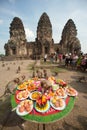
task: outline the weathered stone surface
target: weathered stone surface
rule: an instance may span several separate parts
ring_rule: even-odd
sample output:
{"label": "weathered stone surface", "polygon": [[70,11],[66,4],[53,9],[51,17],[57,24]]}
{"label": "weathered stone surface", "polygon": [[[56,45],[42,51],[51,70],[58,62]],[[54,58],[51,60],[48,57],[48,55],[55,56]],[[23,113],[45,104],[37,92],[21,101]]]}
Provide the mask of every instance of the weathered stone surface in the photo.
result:
{"label": "weathered stone surface", "polygon": [[47,14],[45,13],[43,13],[40,18],[39,23],[38,21],[37,32],[37,36],[36,40],[38,47],[39,48],[41,49],[37,49],[38,54],[42,54],[42,55],[46,54],[50,54],[50,53],[54,52],[54,42],[52,38],[52,26],[49,18]]}
{"label": "weathered stone surface", "polygon": [[60,44],[62,46],[61,51],[63,51],[67,53],[68,52],[69,54],[69,52],[73,53],[74,51],[78,51],[76,52],[79,53],[81,49],[81,47],[80,42],[76,36],[77,36],[77,32],[76,27],[72,19],[69,19],[65,25],[63,30],[62,33]]}
{"label": "weathered stone surface", "polygon": [[23,57],[23,56],[28,58],[30,57],[35,58],[33,59],[39,58],[45,55],[45,54],[50,55],[50,54],[55,52],[56,51],[58,53],[62,52],[63,53],[67,53],[71,52],[71,53],[75,51],[79,53],[81,48],[80,42],[76,36],[77,36],[77,32],[76,27],[72,19],[69,19],[63,29],[61,39],[59,45],[58,43],[54,43],[54,41],[52,37],[52,25],[50,21],[49,16],[45,13],[43,13],[40,18],[38,22],[37,29],[37,34],[36,38],[34,42],[27,42],[24,28],[23,24],[20,18],[16,17],[15,17],[10,25],[10,40],[9,38],[8,43],[5,44],[5,50],[6,56],[19,56]]}
{"label": "weathered stone surface", "polygon": [[27,54],[26,47],[26,39],[24,27],[22,21],[19,19],[21,18],[15,17],[10,25],[10,39],[9,39],[7,44],[5,44],[6,55],[21,55],[19,56],[23,55],[26,55]]}
{"label": "weathered stone surface", "polygon": [[49,18],[47,14],[45,13],[43,13],[40,18],[39,23],[38,21],[37,32],[37,39],[43,41],[41,40],[46,40],[51,41],[52,39],[52,26]]}

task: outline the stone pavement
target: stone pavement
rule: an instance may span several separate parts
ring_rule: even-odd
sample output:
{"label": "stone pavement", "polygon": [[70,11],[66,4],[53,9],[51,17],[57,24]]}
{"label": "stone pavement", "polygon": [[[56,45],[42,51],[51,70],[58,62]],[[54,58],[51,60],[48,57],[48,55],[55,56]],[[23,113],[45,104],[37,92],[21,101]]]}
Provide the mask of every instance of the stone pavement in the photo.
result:
{"label": "stone pavement", "polygon": [[[60,72],[56,78],[60,78],[66,80],[64,81],[68,81],[70,85],[71,85],[77,90],[79,94],[77,99],[76,100],[75,105],[72,111],[64,118],[56,122],[50,124],[46,124],[46,130],[86,130],[87,128],[87,92],[87,82],[78,82],[78,77],[81,76],[86,76],[87,74],[87,73],[83,73],[81,72],[64,69],[61,73]],[[0,130],[38,130],[38,124],[33,122],[27,121],[22,120],[15,112],[11,112],[11,108],[10,97],[9,95],[5,95],[1,98],[0,99]],[[29,64],[34,64],[34,61],[27,60],[25,61],[17,61],[4,62],[6,66],[2,67],[2,62],[0,62],[0,74],[1,72],[0,79],[0,93],[1,95],[4,93],[5,87],[8,82],[12,80],[16,77],[19,77],[24,74],[26,77],[27,78],[31,77],[31,70],[28,69]],[[17,68],[20,64],[21,68],[21,69],[20,73],[17,74],[16,72]],[[42,126],[40,123],[39,128],[39,130],[42,130]],[[8,65],[10,68],[10,70],[7,70]],[[39,66],[40,62],[40,61],[38,61],[37,63]],[[13,63],[15,62],[15,64]]]}

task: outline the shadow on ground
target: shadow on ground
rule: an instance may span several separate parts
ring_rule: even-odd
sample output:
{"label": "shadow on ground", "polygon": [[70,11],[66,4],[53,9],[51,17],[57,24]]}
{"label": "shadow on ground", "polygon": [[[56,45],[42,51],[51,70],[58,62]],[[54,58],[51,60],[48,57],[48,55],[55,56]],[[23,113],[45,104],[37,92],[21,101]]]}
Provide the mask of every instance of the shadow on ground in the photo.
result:
{"label": "shadow on ground", "polygon": [[86,130],[87,128],[87,117],[81,116],[79,115],[78,117],[78,121],[81,125],[83,128],[83,130]]}
{"label": "shadow on ground", "polygon": [[0,99],[0,126],[1,130],[3,130],[3,128],[7,126],[7,127],[16,126],[23,127],[21,126],[25,121],[18,116],[17,115],[14,110],[14,112],[10,111],[12,110],[11,106],[10,97],[9,95],[6,95],[1,98]]}
{"label": "shadow on ground", "polygon": [[[61,125],[63,125],[64,130],[80,130],[80,129],[75,127],[72,125],[65,122]],[[63,130],[61,129],[55,129],[58,130]]]}
{"label": "shadow on ground", "polygon": [[87,128],[87,117],[79,115],[78,117],[77,115],[77,120],[79,124],[78,126],[75,122],[74,126],[73,124],[69,124],[71,123],[67,121],[67,117],[66,119],[62,121],[62,124],[58,126],[58,124],[56,127],[56,123],[52,130],[86,130]]}

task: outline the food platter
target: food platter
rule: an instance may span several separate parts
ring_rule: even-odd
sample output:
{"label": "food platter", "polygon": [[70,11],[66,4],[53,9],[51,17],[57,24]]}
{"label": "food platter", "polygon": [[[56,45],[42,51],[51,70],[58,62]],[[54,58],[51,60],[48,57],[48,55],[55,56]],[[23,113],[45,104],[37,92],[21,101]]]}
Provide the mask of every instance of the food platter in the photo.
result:
{"label": "food platter", "polygon": [[[47,79],[40,79],[36,77],[34,78],[36,79],[30,79],[24,82],[16,88],[14,94],[11,95],[11,99],[12,111],[14,111],[15,110],[17,115],[21,118],[25,120],[32,121],[39,123],[45,124],[49,123],[54,122],[64,117],[73,109],[75,101],[75,96],[78,94],[76,90],[75,89],[73,94],[68,92],[68,90],[72,87],[67,84],[66,86],[64,81],[58,80],[58,82],[55,81],[57,80],[53,77],[52,76],[49,80],[49,76]],[[23,93],[24,92],[25,92],[26,91],[25,97]],[[43,88],[45,88],[44,90],[43,92]],[[22,96],[19,95],[23,94]],[[42,81],[45,80],[47,81]],[[54,98],[55,100],[53,100]],[[55,98],[56,96],[56,99]]]}
{"label": "food platter", "polygon": [[17,87],[18,90],[23,90],[27,88],[27,85],[23,84],[19,85]]}
{"label": "food platter", "polygon": [[30,94],[30,92],[26,90],[22,90],[24,91],[19,91],[21,92],[17,93],[16,98],[19,100],[23,100],[28,98]]}
{"label": "food platter", "polygon": [[29,97],[31,98],[29,99],[36,100],[40,97],[39,96],[43,95],[40,93],[42,92],[37,91],[33,91],[31,92]]}
{"label": "food platter", "polygon": [[32,101],[27,99],[28,100],[21,101],[20,104],[19,103],[16,109],[16,113],[21,116],[22,116],[26,115],[32,111],[33,107],[33,102]]}
{"label": "food platter", "polygon": [[66,89],[67,95],[72,96],[77,96],[78,94],[78,93],[75,89],[71,87],[67,87]]}
{"label": "food platter", "polygon": [[33,80],[29,81],[29,84],[27,86],[27,90],[31,92],[32,91],[37,90],[38,86],[39,83],[37,81],[37,83]]}
{"label": "food platter", "polygon": [[34,84],[33,86],[29,86],[28,85],[27,90],[31,92],[37,90],[36,86]]}
{"label": "food platter", "polygon": [[50,107],[50,102],[48,100],[45,105],[40,107],[38,106],[36,102],[35,103],[35,108],[37,112],[43,113],[48,111]]}
{"label": "food platter", "polygon": [[[65,100],[60,98],[57,99],[59,100],[55,99],[54,98],[53,96],[50,101],[50,105],[56,110],[61,110],[65,109],[66,105]],[[53,100],[55,100],[55,104],[53,101]],[[61,104],[62,105],[59,104],[60,102]]]}
{"label": "food platter", "polygon": [[67,96],[67,94],[65,89],[61,87],[62,88],[57,89],[55,93],[55,95],[56,95],[60,98],[66,98]]}

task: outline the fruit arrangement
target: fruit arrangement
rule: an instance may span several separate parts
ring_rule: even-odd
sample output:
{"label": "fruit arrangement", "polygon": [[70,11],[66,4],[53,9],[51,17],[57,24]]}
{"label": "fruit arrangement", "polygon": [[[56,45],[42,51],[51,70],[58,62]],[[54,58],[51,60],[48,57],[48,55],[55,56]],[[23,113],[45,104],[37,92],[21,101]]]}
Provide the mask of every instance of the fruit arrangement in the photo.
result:
{"label": "fruit arrangement", "polygon": [[62,107],[63,105],[63,99],[59,98],[56,96],[54,96],[51,101],[55,107]]}
{"label": "fruit arrangement", "polygon": [[59,96],[65,96],[66,93],[65,92],[64,88],[60,87],[62,88],[60,88],[56,90],[56,95]]}
{"label": "fruit arrangement", "polygon": [[19,90],[23,90],[27,88],[28,87],[24,84],[22,84],[18,86],[17,89]]}
{"label": "fruit arrangement", "polygon": [[71,96],[77,96],[78,94],[78,93],[74,88],[70,87],[69,86],[66,90],[67,94]]}
{"label": "fruit arrangement", "polygon": [[30,93],[26,90],[22,90],[24,91],[20,91],[17,95],[18,96],[16,96],[18,100],[22,100],[28,98],[29,94]]}
{"label": "fruit arrangement", "polygon": [[39,112],[43,113],[49,110],[50,106],[49,102],[48,101],[45,105],[40,107],[38,104],[36,104],[35,109]]}
{"label": "fruit arrangement", "polygon": [[52,97],[53,97],[55,93],[54,92],[50,90],[51,91],[47,91],[44,93],[46,97],[48,100]]}
{"label": "fruit arrangement", "polygon": [[37,89],[36,85],[34,83],[30,83],[27,87],[28,92],[29,91],[32,91]]}
{"label": "fruit arrangement", "polygon": [[34,91],[33,93],[32,91],[31,98],[33,100],[37,100],[42,94],[38,91]]}
{"label": "fruit arrangement", "polygon": [[28,112],[30,112],[32,107],[31,107],[33,104],[34,103],[30,100],[25,100],[21,102],[20,101],[19,108],[19,112],[21,113],[25,111]]}
{"label": "fruit arrangement", "polygon": [[44,107],[42,106],[46,105],[47,101],[47,99],[45,95],[41,95],[36,101],[36,104],[40,107]]}

